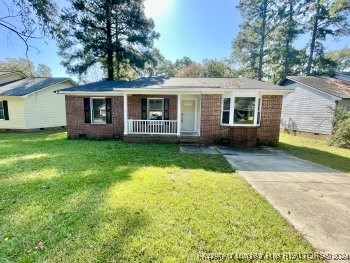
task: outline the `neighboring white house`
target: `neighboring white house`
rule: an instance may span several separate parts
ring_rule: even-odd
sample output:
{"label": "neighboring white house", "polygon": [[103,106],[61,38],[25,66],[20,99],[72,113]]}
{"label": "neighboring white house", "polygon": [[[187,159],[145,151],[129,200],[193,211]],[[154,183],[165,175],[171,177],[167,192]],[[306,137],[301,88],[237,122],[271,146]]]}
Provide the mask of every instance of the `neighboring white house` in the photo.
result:
{"label": "neighboring white house", "polygon": [[350,81],[350,72],[337,72],[339,73],[335,73],[333,76],[333,77],[341,80]]}
{"label": "neighboring white house", "polygon": [[26,76],[17,72],[0,72],[0,130],[22,130],[39,129],[66,126],[65,100],[64,95],[57,95],[55,91],[76,85],[70,78],[26,78]]}
{"label": "neighboring white house", "polygon": [[350,81],[345,80],[345,77],[341,79],[336,75],[333,77],[295,76],[290,76],[281,82],[280,85],[295,88],[294,93],[284,94],[281,118],[281,128],[288,128],[292,130],[317,134],[323,134],[327,135],[331,134],[332,130],[333,111],[329,108],[334,108],[337,106],[345,106],[350,105]]}

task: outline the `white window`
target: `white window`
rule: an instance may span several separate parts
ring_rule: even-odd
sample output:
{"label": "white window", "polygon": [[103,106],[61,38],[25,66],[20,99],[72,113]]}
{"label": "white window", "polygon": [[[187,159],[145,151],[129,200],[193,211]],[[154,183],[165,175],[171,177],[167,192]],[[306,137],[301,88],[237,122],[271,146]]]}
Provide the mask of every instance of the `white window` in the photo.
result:
{"label": "white window", "polygon": [[235,97],[234,110],[234,119],[233,123],[236,124],[254,124],[255,112],[255,102],[256,98],[254,97]]}
{"label": "white window", "polygon": [[162,99],[155,99],[151,98],[153,99],[148,99],[148,119],[151,120],[163,120],[164,112],[164,100]]}
{"label": "white window", "polygon": [[106,99],[104,98],[91,98],[90,104],[91,106],[91,122],[97,124],[105,124],[106,122]]}
{"label": "white window", "polygon": [[3,104],[3,101],[0,101],[0,119],[4,120],[5,118],[5,112]]}
{"label": "white window", "polygon": [[257,116],[257,125],[260,125],[261,117],[261,98],[258,98],[258,104],[257,111],[258,109]]}
{"label": "white window", "polygon": [[261,111],[261,99],[257,96],[235,96],[227,96],[223,97],[222,104],[222,110],[221,123],[222,125],[237,126],[255,126],[260,125]]}
{"label": "white window", "polygon": [[225,124],[229,124],[230,122],[230,110],[231,102],[231,98],[223,98],[222,116],[222,123]]}

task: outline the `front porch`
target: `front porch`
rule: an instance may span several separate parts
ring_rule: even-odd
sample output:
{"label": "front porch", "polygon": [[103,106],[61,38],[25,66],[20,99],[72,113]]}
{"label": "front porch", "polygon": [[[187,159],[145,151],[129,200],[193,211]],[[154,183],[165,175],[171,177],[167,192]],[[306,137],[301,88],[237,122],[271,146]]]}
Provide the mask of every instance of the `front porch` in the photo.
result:
{"label": "front porch", "polygon": [[125,142],[138,143],[145,143],[143,142],[152,143],[156,143],[160,142],[169,143],[190,144],[200,144],[201,140],[198,134],[193,135],[181,134],[180,136],[167,134],[163,133],[165,134],[132,134],[124,135],[123,137],[123,141]]}
{"label": "front porch", "polygon": [[167,95],[157,94],[124,94],[124,137],[133,137],[138,136],[138,138],[146,136],[160,136],[164,142],[164,136],[174,137],[175,141],[180,140],[184,137],[200,137],[200,109],[201,95],[192,95],[171,94]]}

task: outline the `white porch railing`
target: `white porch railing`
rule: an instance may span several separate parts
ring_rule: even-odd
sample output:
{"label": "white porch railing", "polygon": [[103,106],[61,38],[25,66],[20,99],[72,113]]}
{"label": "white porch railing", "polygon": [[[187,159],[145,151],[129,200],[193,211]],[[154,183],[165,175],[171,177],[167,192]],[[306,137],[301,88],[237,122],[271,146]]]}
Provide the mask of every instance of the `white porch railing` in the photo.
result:
{"label": "white porch railing", "polygon": [[172,135],[176,135],[177,133],[177,120],[129,120],[131,119],[127,120],[127,133],[130,134],[159,134]]}

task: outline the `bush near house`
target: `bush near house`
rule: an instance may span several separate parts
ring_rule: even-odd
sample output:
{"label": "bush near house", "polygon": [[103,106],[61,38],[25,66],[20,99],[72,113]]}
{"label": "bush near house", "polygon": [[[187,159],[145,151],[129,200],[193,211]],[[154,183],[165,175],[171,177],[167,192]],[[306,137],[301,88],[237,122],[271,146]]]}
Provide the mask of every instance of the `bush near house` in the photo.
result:
{"label": "bush near house", "polygon": [[334,118],[333,122],[334,128],[330,141],[330,145],[332,145],[343,148],[347,148],[350,149],[350,106],[346,106],[348,107],[337,107],[334,111]]}

